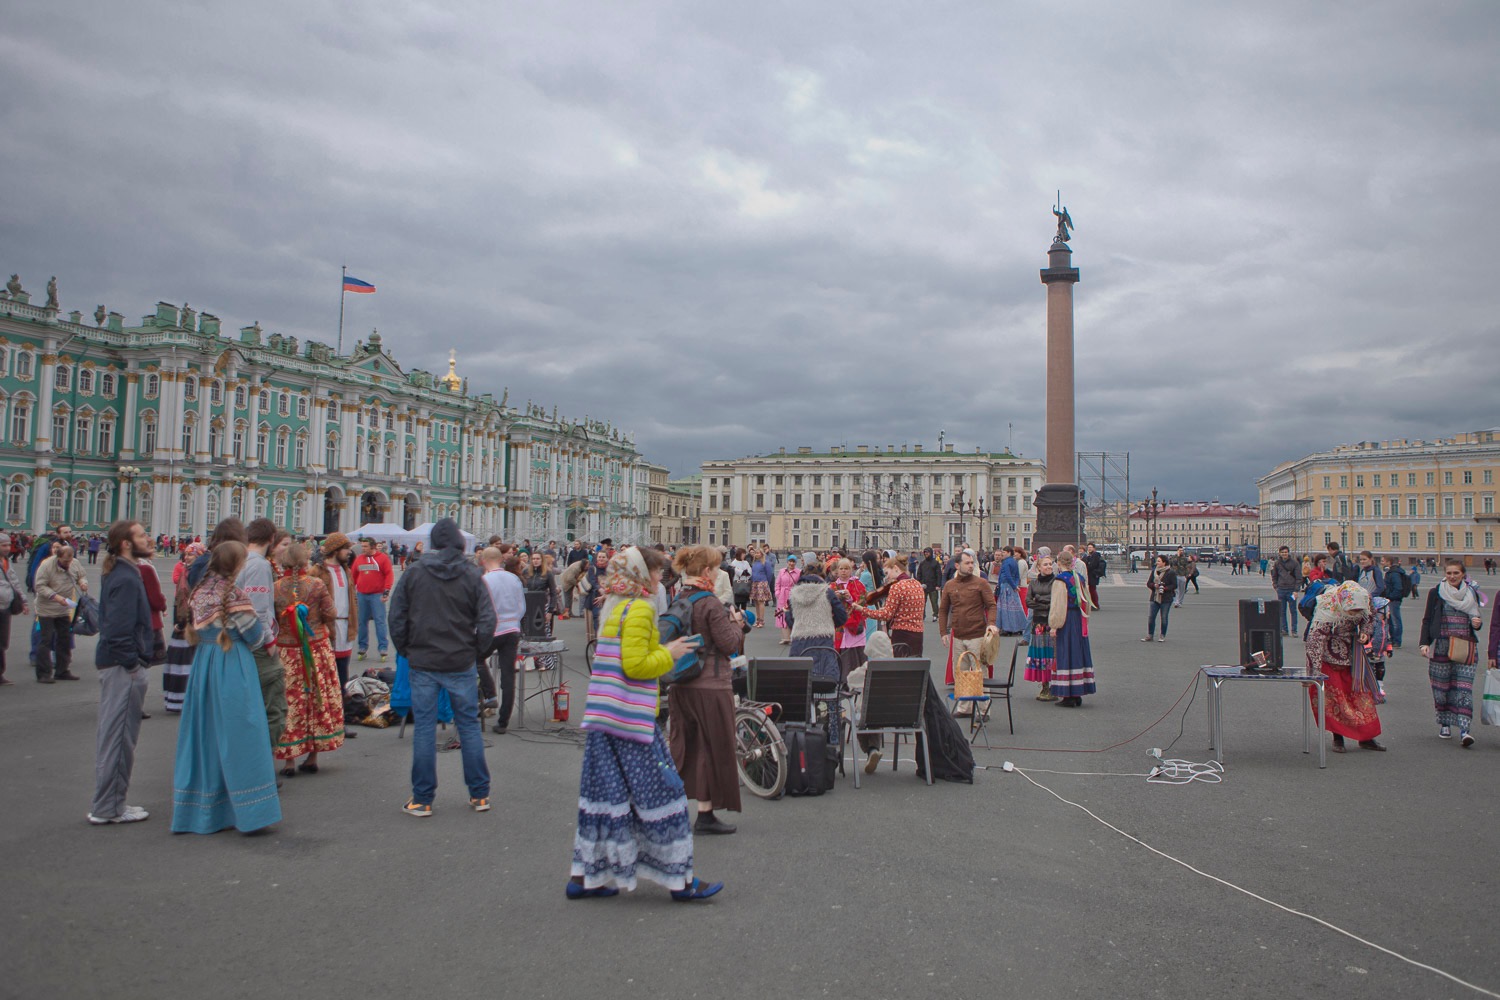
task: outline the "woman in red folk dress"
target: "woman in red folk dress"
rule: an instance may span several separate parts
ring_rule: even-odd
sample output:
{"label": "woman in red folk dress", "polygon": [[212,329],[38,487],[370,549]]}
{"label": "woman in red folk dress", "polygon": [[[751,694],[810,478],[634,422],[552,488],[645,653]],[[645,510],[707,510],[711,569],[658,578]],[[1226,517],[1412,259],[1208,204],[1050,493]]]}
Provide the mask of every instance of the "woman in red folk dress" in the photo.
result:
{"label": "woman in red folk dress", "polygon": [[[280,773],[286,777],[318,771],[318,753],[337,749],[344,741],[344,715],[335,659],[327,634],[337,615],[332,596],[321,580],[308,574],[309,558],[306,547],[293,543],[284,550],[278,560],[285,573],[273,586],[277,624],[276,650],[282,661],[285,675],[287,710],[285,728],[273,756],[287,763]],[[296,758],[305,754],[307,758],[300,766],[293,765]]]}
{"label": "woman in red folk dress", "polygon": [[[1320,594],[1306,643],[1308,673],[1320,672],[1325,675],[1325,726],[1332,734],[1334,752],[1343,754],[1345,737],[1355,739],[1363,749],[1382,751],[1387,749],[1375,739],[1382,732],[1374,695],[1379,688],[1372,665],[1366,657],[1364,646],[1369,639],[1371,604],[1370,594],[1352,580],[1326,589]],[[1316,691],[1309,687],[1309,696],[1316,710]]]}

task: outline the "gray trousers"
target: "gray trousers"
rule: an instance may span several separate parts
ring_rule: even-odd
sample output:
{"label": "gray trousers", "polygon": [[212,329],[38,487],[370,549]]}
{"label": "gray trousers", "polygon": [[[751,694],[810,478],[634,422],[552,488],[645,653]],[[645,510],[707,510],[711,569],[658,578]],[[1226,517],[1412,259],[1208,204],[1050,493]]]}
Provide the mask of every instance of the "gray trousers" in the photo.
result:
{"label": "gray trousers", "polygon": [[107,819],[119,816],[125,808],[148,680],[145,668],[116,666],[98,669],[101,687],[96,746],[96,788],[90,812],[94,816]]}
{"label": "gray trousers", "polygon": [[270,744],[274,753],[282,737],[288,711],[285,690],[285,669],[279,656],[266,646],[252,652],[263,697],[268,727]]}

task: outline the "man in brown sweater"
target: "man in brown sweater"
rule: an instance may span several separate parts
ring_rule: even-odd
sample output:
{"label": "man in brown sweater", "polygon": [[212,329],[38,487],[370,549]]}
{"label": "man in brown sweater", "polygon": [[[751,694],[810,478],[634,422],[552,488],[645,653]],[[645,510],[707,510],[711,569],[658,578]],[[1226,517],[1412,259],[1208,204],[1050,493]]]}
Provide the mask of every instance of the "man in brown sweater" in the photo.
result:
{"label": "man in brown sweater", "polygon": [[939,608],[939,630],[945,648],[950,648],[954,664],[963,652],[968,651],[979,657],[981,642],[988,633],[995,632],[996,602],[992,588],[977,572],[973,551],[965,550],[959,555],[954,578],[943,587]]}

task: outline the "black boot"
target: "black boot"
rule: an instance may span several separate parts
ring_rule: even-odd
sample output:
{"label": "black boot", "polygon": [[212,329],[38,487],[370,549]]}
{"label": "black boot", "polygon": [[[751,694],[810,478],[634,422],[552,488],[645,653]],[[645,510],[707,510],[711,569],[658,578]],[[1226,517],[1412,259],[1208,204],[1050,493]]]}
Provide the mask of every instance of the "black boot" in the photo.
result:
{"label": "black boot", "polygon": [[733,825],[727,824],[717,819],[713,812],[699,812],[694,828],[694,833],[705,834],[727,835],[735,833],[737,828]]}

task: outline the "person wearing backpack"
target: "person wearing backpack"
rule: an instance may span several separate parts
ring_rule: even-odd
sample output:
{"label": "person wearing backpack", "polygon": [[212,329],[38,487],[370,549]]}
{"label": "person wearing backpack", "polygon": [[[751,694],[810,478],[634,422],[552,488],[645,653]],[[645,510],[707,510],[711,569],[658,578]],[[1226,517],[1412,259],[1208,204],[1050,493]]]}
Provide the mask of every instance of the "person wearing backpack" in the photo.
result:
{"label": "person wearing backpack", "polygon": [[1346,554],[1342,551],[1340,543],[1330,540],[1327,544],[1328,559],[1327,570],[1336,583],[1356,580],[1357,574],[1353,565]]}
{"label": "person wearing backpack", "polygon": [[703,643],[697,650],[696,675],[674,681],[668,689],[669,715],[671,719],[670,750],[688,798],[698,803],[694,834],[732,835],[737,829],[714,815],[718,808],[739,813],[741,805],[735,750],[734,702],[729,661],[744,649],[743,614],[712,598],[718,557],[717,550],[704,544],[680,548],[672,563],[682,579],[681,591],[670,612],[687,600],[685,635],[701,635]]}
{"label": "person wearing backpack", "polygon": [[1411,578],[1394,557],[1386,556],[1381,559],[1384,571],[1384,587],[1381,595],[1389,602],[1388,615],[1390,622],[1391,643],[1394,648],[1400,648],[1402,643],[1403,627],[1401,611],[1403,600],[1414,593]]}

